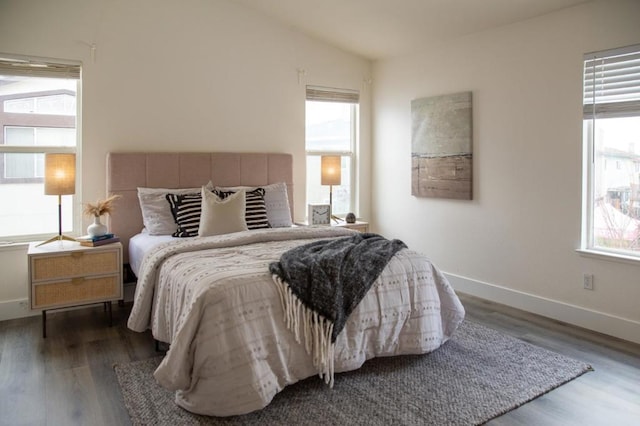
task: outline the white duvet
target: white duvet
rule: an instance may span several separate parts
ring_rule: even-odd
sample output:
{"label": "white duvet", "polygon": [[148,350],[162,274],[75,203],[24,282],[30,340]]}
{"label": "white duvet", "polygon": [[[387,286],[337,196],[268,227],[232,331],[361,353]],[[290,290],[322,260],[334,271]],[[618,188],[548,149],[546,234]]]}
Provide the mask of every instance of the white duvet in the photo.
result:
{"label": "white duvet", "polygon": [[[279,293],[268,270],[268,263],[278,260],[283,251],[316,239],[348,235],[354,232],[346,229],[326,227],[302,227],[257,230],[162,244],[144,258],[140,268],[133,309],[128,321],[129,328],[141,332],[151,328],[154,338],[170,343],[170,348],[154,375],[162,386],[176,391],[176,403],[187,410],[200,414],[223,416],[242,414],[263,408],[287,385],[317,374],[310,356],[285,325]],[[405,248],[395,255],[367,294],[348,319],[346,326],[335,341],[335,373],[357,369],[368,359],[380,356],[427,353],[437,348],[450,338],[464,317],[464,309],[445,277],[422,254]]]}

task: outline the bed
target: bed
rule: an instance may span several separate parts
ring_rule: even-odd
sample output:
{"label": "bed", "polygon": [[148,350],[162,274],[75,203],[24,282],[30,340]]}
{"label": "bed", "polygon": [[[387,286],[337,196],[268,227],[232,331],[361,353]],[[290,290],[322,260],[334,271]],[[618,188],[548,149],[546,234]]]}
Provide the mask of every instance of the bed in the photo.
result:
{"label": "bed", "polygon": [[[154,376],[162,386],[175,391],[176,404],[194,413],[217,416],[239,415],[264,408],[286,386],[319,373],[331,387],[334,374],[359,368],[368,358],[425,353],[435,350],[450,338],[464,318],[464,309],[445,277],[423,254],[404,247],[395,252],[369,290],[348,317],[342,330],[331,344],[330,370],[319,370],[318,361],[305,338],[287,323],[284,298],[268,266],[282,259],[281,254],[318,242],[354,239],[356,231],[335,227],[292,227],[293,208],[292,155],[276,153],[110,153],[107,158],[107,192],[121,196],[116,210],[108,219],[109,229],[123,240],[125,262],[130,264],[138,280],[128,328],[141,332],[150,330],[156,340],[169,343],[169,349]],[[209,191],[231,189],[241,194],[249,223],[249,191],[263,191],[267,213],[278,211],[267,217],[270,227],[183,238],[154,232],[139,188],[164,196],[164,192],[202,190],[201,230],[207,214]],[[273,195],[269,203],[265,191]]]}

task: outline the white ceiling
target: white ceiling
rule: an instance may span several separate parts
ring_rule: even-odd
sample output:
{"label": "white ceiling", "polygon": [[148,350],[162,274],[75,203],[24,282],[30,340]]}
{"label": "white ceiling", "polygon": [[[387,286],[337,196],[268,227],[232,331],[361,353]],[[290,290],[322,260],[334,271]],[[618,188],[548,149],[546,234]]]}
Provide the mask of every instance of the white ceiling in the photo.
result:
{"label": "white ceiling", "polygon": [[528,19],[590,1],[586,0],[234,0],[278,20],[287,25],[345,50],[373,60],[403,55],[418,51],[425,44],[462,36]]}

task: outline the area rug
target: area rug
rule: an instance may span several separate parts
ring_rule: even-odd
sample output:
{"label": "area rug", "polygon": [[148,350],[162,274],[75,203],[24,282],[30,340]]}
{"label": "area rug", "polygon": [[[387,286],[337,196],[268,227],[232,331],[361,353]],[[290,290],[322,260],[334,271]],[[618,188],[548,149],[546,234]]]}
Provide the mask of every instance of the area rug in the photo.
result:
{"label": "area rug", "polygon": [[207,417],[192,414],[175,405],[173,393],[157,386],[152,374],[162,358],[158,357],[115,366],[115,370],[121,387],[125,404],[134,425],[247,425],[251,424],[272,425],[467,425],[480,424],[509,411],[589,371],[591,367],[584,363],[527,343],[465,319],[453,338],[436,351],[426,355],[379,358],[368,361],[360,370],[336,374],[334,388],[330,389],[315,376],[287,387],[264,409],[247,415],[222,418]]}

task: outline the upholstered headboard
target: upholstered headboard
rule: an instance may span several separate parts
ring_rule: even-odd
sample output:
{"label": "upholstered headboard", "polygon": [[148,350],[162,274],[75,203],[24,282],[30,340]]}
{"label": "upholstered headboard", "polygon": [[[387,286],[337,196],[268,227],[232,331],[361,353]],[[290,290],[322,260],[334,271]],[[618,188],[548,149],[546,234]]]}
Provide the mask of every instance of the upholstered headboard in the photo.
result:
{"label": "upholstered headboard", "polygon": [[117,200],[115,210],[107,219],[109,230],[120,237],[124,250],[124,262],[128,264],[128,240],[143,229],[143,222],[137,194],[137,187],[164,188],[186,188],[203,186],[210,181],[216,186],[258,186],[281,182],[287,183],[289,202],[293,218],[293,184],[292,155],[276,153],[190,153],[174,152],[152,153],[108,153],[107,158],[107,193],[122,196]]}

